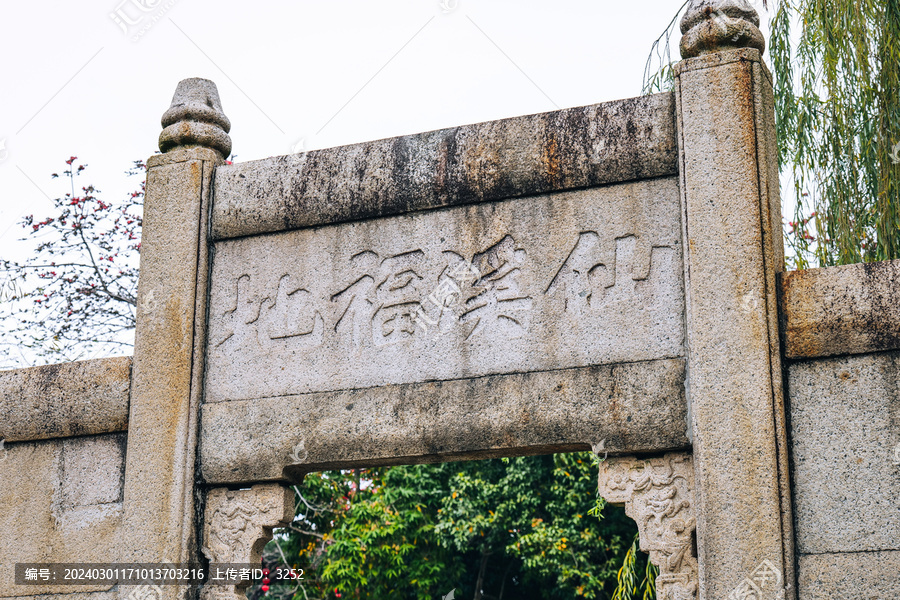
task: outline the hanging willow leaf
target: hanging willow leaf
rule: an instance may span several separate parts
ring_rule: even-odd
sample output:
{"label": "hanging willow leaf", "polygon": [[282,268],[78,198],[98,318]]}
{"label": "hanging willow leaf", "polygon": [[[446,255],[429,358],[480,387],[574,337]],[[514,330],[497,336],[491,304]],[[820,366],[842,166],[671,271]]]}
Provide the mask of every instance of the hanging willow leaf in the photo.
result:
{"label": "hanging willow leaf", "polygon": [[[900,0],[779,0],[771,5],[769,61],[773,68],[779,161],[783,182],[782,199],[792,199],[796,210],[785,231],[791,266],[798,269],[900,258]],[[672,24],[653,45],[644,78],[644,93],[672,89],[671,57],[667,53],[674,28]]]}
{"label": "hanging willow leaf", "polygon": [[782,170],[792,176],[796,211],[787,231],[787,241],[794,251],[795,267],[826,266],[900,258],[900,158],[896,157],[900,138],[900,1],[896,0],[779,0],[772,23],[772,61],[776,84],[776,112]]}

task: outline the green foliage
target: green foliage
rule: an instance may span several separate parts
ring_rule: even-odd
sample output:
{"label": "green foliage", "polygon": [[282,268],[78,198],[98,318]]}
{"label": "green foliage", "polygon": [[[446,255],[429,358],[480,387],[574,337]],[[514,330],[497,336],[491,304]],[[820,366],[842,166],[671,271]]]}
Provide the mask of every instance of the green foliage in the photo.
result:
{"label": "green foliage", "polygon": [[794,250],[796,267],[823,266],[900,258],[900,157],[896,157],[900,141],[900,3],[893,0],[887,2],[872,0],[781,0],[776,6],[772,24],[771,54],[775,78],[777,124],[781,165],[793,174],[796,214],[786,237]]}
{"label": "green foliage", "polygon": [[674,76],[671,43],[672,36],[680,20],[681,15],[690,0],[685,0],[681,6],[676,12],[672,20],[662,34],[652,44],[645,68],[641,93],[645,95],[655,93],[671,91],[674,87]]}
{"label": "green foliage", "polygon": [[[636,534],[634,539],[617,574],[617,586],[611,600],[634,600],[636,594],[640,593],[642,600],[653,600],[655,596],[655,583],[658,570],[647,558],[639,553],[639,538]],[[640,584],[637,583],[638,575],[643,564],[644,577]]]}
{"label": "green foliage", "polygon": [[281,599],[344,598],[413,599],[440,598],[454,589],[457,598],[533,599],[610,598],[616,585],[616,573],[635,534],[634,524],[621,509],[606,508],[602,519],[587,514],[596,508],[596,459],[589,453],[387,468],[355,472],[333,472],[309,475],[298,491],[298,516],[290,528],[279,533],[263,554],[269,567],[287,563],[306,570],[307,580],[272,586],[268,596]]}
{"label": "green foliage", "polygon": [[[500,565],[493,578],[485,577],[484,589],[498,590],[509,584],[500,576],[514,567],[520,575],[522,584],[543,590],[544,598],[599,598],[608,595],[615,570],[621,560],[628,531],[633,531],[633,524],[617,512],[606,522],[590,517],[588,513],[596,496],[596,479],[592,454],[585,453],[511,459],[509,468],[496,461],[469,464],[450,479],[451,494],[443,499],[437,533],[460,552],[476,550],[485,560]],[[515,597],[527,597],[521,590]]]}
{"label": "green foliage", "polygon": [[[782,196],[794,195],[795,213],[785,232],[789,265],[798,269],[900,258],[900,2],[894,0],[779,0],[770,3],[769,57],[773,70],[779,162],[782,175],[790,178],[792,190],[783,190]],[[682,9],[652,48],[644,78],[644,93],[672,90],[673,82],[669,42]]]}

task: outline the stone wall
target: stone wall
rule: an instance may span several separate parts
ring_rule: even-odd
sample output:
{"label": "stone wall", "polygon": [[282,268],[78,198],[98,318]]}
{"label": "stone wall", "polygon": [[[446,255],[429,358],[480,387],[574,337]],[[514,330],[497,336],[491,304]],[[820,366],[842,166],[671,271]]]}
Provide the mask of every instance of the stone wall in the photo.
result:
{"label": "stone wall", "polygon": [[113,358],[0,372],[0,439],[4,440],[0,454],[0,597],[18,597],[72,593],[65,598],[79,597],[105,599],[116,595],[93,593],[110,590],[110,586],[18,586],[14,584],[14,563],[115,562],[119,559],[122,540],[123,496],[131,358]]}
{"label": "stone wall", "polygon": [[839,598],[851,599],[890,598],[900,596],[900,351],[900,261],[810,270],[786,274],[783,281],[783,319],[787,354],[794,360],[788,366],[792,476],[797,541],[799,588],[802,599]]}

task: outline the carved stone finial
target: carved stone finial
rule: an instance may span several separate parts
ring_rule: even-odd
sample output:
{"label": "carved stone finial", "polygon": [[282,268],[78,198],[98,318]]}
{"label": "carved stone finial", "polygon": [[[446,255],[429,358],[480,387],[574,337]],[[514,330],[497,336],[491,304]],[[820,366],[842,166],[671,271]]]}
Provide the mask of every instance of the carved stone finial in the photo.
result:
{"label": "carved stone finial", "polygon": [[638,525],[641,550],[649,553],[649,560],[660,569],[657,579],[657,597],[661,600],[696,600],[698,596],[698,566],[693,539],[696,526],[693,495],[694,475],[691,455],[684,453],[671,453],[659,458],[641,459],[631,456],[609,458],[601,463],[599,478],[599,493],[611,504],[625,504],[626,513]]}
{"label": "carved stone finial", "polygon": [[765,40],[759,28],[759,16],[755,9],[745,0],[691,0],[681,23],[681,31],[683,35],[680,46],[682,58],[689,58],[731,49],[746,48],[756,48],[762,53],[765,49]]}
{"label": "carved stone finial", "polygon": [[164,153],[179,147],[206,147],[217,151],[225,158],[231,153],[230,122],[223,112],[216,85],[212,81],[199,78],[191,78],[180,81],[177,87],[170,107],[162,116],[163,129],[159,138],[159,148]]}

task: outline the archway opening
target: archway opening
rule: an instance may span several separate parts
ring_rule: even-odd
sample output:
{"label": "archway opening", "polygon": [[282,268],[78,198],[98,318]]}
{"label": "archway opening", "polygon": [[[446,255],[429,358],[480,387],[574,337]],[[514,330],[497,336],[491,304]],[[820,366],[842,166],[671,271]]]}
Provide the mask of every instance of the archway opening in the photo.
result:
{"label": "archway opening", "polygon": [[277,530],[263,552],[263,561],[270,573],[268,585],[259,580],[246,591],[250,600],[401,598],[469,598],[479,600],[599,598],[651,598],[656,570],[638,550],[637,527],[621,507],[609,505],[597,494],[598,457],[590,451],[529,456],[319,472],[309,474],[295,489],[295,518],[288,527]]}

